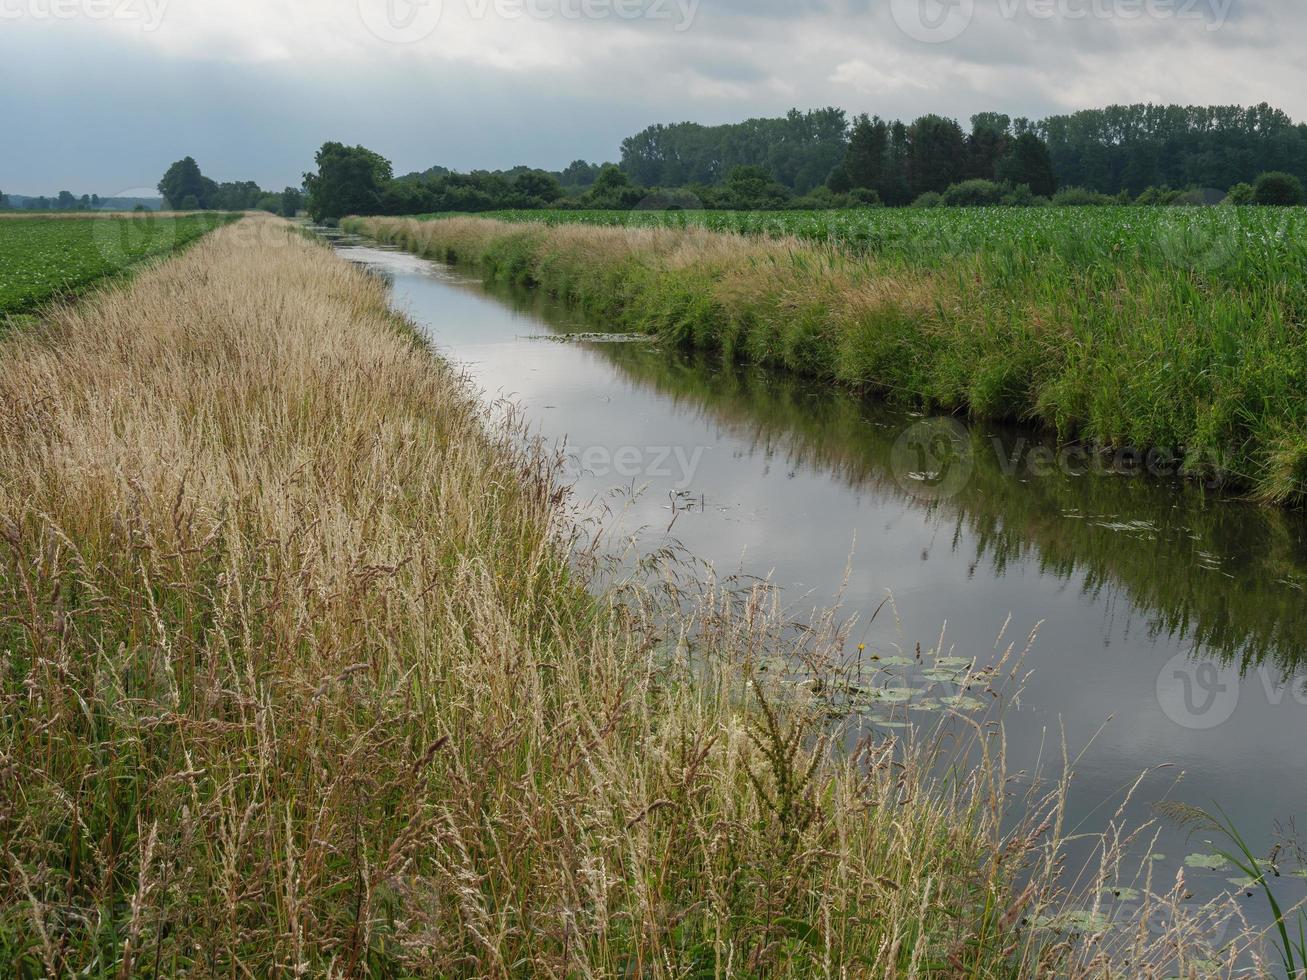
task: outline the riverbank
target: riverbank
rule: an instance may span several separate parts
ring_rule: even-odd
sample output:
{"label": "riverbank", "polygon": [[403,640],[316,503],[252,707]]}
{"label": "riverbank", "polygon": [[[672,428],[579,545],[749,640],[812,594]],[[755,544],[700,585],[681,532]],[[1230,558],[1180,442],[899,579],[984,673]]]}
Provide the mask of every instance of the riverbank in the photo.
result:
{"label": "riverbank", "polygon": [[1188,267],[1105,261],[1079,263],[1055,253],[1028,256],[990,251],[949,255],[928,265],[789,238],[724,234],[697,228],[617,228],[572,224],[544,225],[469,218],[438,219],[348,218],[345,227],[433,258],[475,266],[488,277],[539,286],[624,329],[657,333],[679,343],[788,369],[926,407],[1029,422],[1092,445],[1139,447],[1189,476],[1219,481],[1271,504],[1301,505],[1307,497],[1307,348],[1296,287],[1271,277],[1241,285],[1205,273],[1201,262]]}
{"label": "riverbank", "polygon": [[[1116,929],[1089,906],[1069,905],[1057,879],[1057,806],[1009,814],[998,751],[964,773],[927,774],[935,747],[876,741],[834,750],[822,690],[837,682],[844,640],[830,627],[794,639],[758,590],[734,602],[706,587],[665,606],[654,593],[593,591],[553,471],[388,309],[385,286],[272,219],[248,219],[0,344],[0,520],[0,857],[0,961],[9,973],[450,975],[726,973],[1003,976],[1086,972],[1095,955],[1161,965],[1202,955],[1183,918],[1160,936]],[[806,664],[806,687],[778,677]],[[1138,912],[1171,909],[1168,899],[1145,899]]]}

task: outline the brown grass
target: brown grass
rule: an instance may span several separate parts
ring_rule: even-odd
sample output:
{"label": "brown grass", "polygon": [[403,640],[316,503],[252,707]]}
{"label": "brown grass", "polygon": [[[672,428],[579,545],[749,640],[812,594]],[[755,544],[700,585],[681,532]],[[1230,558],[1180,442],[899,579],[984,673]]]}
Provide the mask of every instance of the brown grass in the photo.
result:
{"label": "brown grass", "polygon": [[387,311],[385,286],[269,218],[257,234],[221,228],[190,251],[0,344],[0,973],[23,975],[639,976],[730,975],[1143,975],[1175,960],[1191,976],[1192,934],[1177,925],[1163,939],[1117,932],[1109,950],[1029,923],[1065,897],[1056,886],[1058,796],[1005,829],[1001,743],[978,735],[972,765],[941,779],[937,749],[881,740],[842,744],[808,678],[828,692],[839,682],[843,637],[827,618],[799,637],[784,628],[766,591],[731,597],[709,588],[666,605],[644,589],[591,593],[549,462],[531,451]]}

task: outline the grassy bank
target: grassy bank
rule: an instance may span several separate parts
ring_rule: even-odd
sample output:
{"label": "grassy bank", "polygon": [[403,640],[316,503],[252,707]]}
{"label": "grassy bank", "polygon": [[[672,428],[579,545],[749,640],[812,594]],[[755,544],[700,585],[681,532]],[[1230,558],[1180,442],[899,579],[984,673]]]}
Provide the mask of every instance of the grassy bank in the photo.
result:
{"label": "grassy bank", "polygon": [[1178,458],[1193,476],[1217,475],[1268,502],[1300,505],[1307,497],[1307,294],[1303,293],[1302,242],[1287,233],[1227,209],[1238,226],[1157,225],[1129,241],[1116,234],[1080,235],[1072,224],[1034,234],[1009,224],[997,245],[992,232],[963,239],[949,233],[954,217],[927,215],[941,224],[937,237],[917,236],[901,247],[855,248],[789,237],[719,233],[696,227],[627,228],[577,223],[540,224],[473,219],[351,219],[346,226],[431,257],[475,265],[494,278],[539,285],[624,328],[658,332],[681,344],[709,349],[938,408],[971,412],[978,417],[1026,420],[1091,444],[1148,448]]}

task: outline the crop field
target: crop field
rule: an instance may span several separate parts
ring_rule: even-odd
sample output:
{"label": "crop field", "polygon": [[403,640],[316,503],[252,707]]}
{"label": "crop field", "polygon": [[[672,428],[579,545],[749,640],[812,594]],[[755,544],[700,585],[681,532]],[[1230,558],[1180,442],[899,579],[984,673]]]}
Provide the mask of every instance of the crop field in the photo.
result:
{"label": "crop field", "polygon": [[233,220],[235,216],[206,213],[179,215],[134,215],[18,218],[0,221],[0,314],[25,312],[56,297],[73,294],[98,280],[118,272],[138,262],[167,253],[190,242],[221,225]]}
{"label": "crop field", "polygon": [[1232,284],[1280,283],[1307,270],[1307,208],[1175,208],[1122,207],[872,209],[754,212],[661,210],[607,211],[537,210],[491,212],[480,216],[511,222],[636,227],[702,227],[719,232],[798,238],[809,242],[824,243],[933,268],[962,256],[982,255],[1009,274],[1038,273],[1050,261],[1082,268],[1117,268],[1126,263],[1184,270]]}

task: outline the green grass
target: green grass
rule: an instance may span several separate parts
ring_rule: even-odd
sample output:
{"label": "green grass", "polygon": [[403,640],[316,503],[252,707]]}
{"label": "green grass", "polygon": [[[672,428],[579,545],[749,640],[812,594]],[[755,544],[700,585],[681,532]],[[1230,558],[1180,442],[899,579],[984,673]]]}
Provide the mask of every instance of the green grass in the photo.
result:
{"label": "green grass", "polygon": [[[505,214],[506,221],[365,219],[347,225],[440,259],[469,262],[494,279],[538,285],[619,327],[656,332],[673,341],[851,386],[926,408],[1035,423],[1069,441],[1160,450],[1198,478],[1216,475],[1270,503],[1302,504],[1307,492],[1307,209],[1221,209],[1062,208],[750,214],[679,212],[526,212]],[[662,234],[630,233],[613,224],[671,227]],[[699,228],[748,234],[703,235]]]}
{"label": "green grass", "polygon": [[234,220],[234,216],[204,213],[181,216],[162,215],[13,218],[0,220],[0,314],[24,313],[54,299],[73,295],[107,276],[112,276],[141,261],[162,255],[185,245],[224,223]]}

